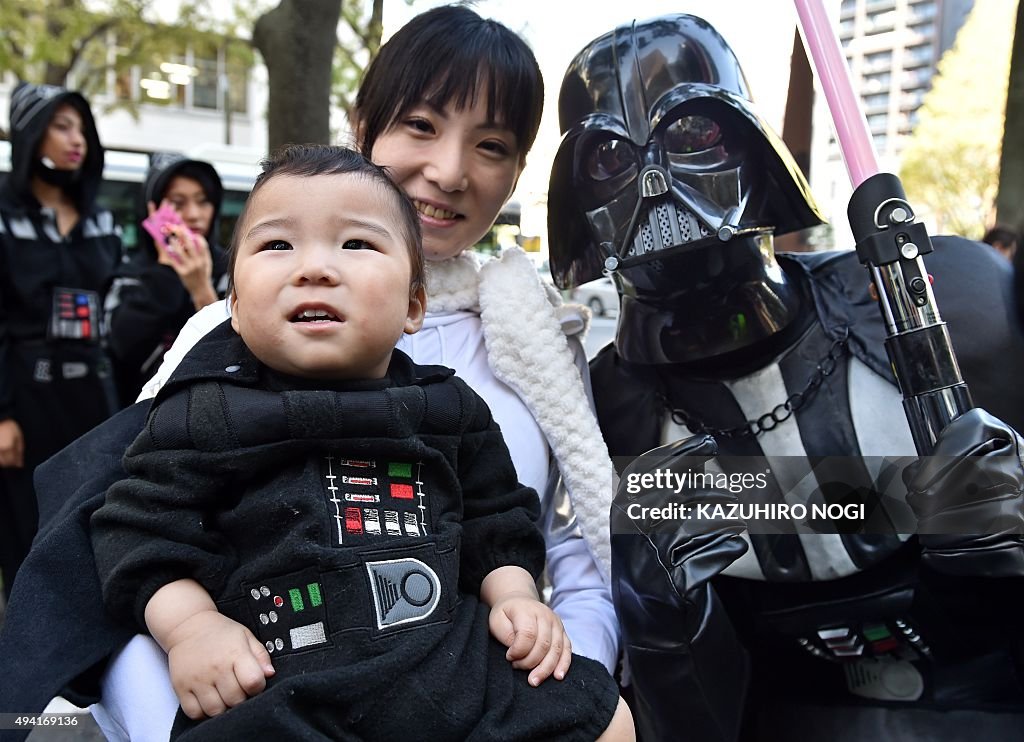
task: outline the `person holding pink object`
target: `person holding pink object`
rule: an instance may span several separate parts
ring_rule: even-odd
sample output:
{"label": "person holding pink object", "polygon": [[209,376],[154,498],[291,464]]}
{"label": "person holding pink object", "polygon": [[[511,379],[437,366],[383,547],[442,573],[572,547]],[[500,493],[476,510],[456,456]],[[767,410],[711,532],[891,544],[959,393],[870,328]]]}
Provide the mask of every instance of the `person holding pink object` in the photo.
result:
{"label": "person holding pink object", "polygon": [[223,197],[223,185],[213,165],[173,152],[153,153],[143,190],[146,217],[142,222],[139,244],[114,283],[107,300],[110,323],[110,342],[116,370],[121,401],[125,406],[133,402],[144,384],[154,373],[185,322],[197,311],[223,297],[226,289],[226,258],[224,249],[217,243],[218,218]]}

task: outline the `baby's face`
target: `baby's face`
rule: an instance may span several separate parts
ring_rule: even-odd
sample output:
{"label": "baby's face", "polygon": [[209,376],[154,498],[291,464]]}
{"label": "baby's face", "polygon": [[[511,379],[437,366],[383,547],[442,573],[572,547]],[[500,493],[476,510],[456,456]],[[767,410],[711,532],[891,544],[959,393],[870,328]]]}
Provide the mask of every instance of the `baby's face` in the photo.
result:
{"label": "baby's face", "polygon": [[234,270],[234,290],[231,300],[233,326],[257,358],[271,368],[294,376],[331,379],[381,378],[385,375],[395,343],[402,334],[418,331],[423,317],[423,294],[410,297],[411,264],[407,245],[400,229],[396,196],[367,177],[347,174],[304,177],[282,175],[270,178],[254,195],[238,248]]}

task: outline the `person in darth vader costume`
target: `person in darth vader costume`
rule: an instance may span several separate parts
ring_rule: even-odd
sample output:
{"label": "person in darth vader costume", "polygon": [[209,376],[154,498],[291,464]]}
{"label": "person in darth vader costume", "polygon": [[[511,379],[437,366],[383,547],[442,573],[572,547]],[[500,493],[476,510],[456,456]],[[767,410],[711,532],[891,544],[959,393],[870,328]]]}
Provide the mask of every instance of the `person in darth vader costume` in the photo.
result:
{"label": "person in darth vader costume", "polygon": [[[937,237],[925,263],[976,406],[943,430],[932,457],[918,459],[884,347],[885,328],[866,273],[853,251],[776,255],[772,237],[822,223],[807,184],[781,141],[758,116],[736,57],[716,30],[696,16],[674,15],[621,26],[591,42],[571,63],[559,94],[561,145],[553,166],[549,194],[550,263],[556,284],[564,289],[609,274],[622,297],[616,337],[591,363],[599,423],[622,476],[612,513],[613,580],[637,725],[643,740],[830,739],[1024,739],[1024,676],[1022,448],[1024,393],[1015,379],[1024,367],[1024,343],[1005,268],[986,246],[956,237]],[[720,505],[790,503],[797,494],[805,503],[863,505],[863,517],[816,531],[782,517],[769,524]],[[766,473],[764,487],[635,485],[644,474]],[[701,507],[718,517],[657,519],[641,517],[639,507]]]}

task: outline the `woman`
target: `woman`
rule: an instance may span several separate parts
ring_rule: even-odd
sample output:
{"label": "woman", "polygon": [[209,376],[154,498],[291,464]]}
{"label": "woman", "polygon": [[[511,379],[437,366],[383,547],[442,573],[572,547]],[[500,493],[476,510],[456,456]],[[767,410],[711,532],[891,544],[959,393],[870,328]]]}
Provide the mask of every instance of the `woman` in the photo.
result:
{"label": "woman", "polygon": [[102,176],[104,155],[88,103],[80,94],[57,87],[22,84],[12,94],[10,116],[12,167],[0,193],[0,545],[5,595],[9,595],[14,578],[36,532],[37,514],[32,482],[34,467],[116,411],[109,361],[101,345],[103,295],[120,260],[121,244],[111,213],[94,205]]}
{"label": "woman", "polygon": [[[563,326],[579,331],[583,324],[577,311],[552,305],[527,257],[517,250],[482,267],[467,250],[488,231],[514,188],[539,125],[544,88],[536,61],[521,39],[499,23],[484,20],[466,8],[449,6],[431,10],[412,20],[385,45],[367,73],[357,101],[357,137],[364,154],[388,168],[418,207],[428,260],[428,320],[412,342],[398,346],[419,363],[449,365],[486,400],[505,435],[520,480],[541,492],[552,606],[561,618],[576,652],[601,661],[611,671],[617,662],[618,636],[607,578],[607,519],[612,490],[612,467],[589,405],[581,375],[587,367],[578,338],[567,338]],[[167,732],[178,704],[168,682],[164,653],[148,638],[136,637],[116,656],[104,679],[104,708],[94,710],[108,736],[141,738]],[[156,377],[142,391],[151,397],[194,342],[228,316],[221,302],[200,311],[183,329]],[[145,405],[137,405],[124,412],[118,426],[80,440],[78,455],[112,456],[131,442],[145,418]],[[88,660],[98,660],[124,639],[112,630],[101,636],[102,612],[85,616],[80,607],[75,617],[94,627],[86,636]],[[95,471],[73,496],[96,505],[105,487],[123,473]],[[77,531],[55,524],[52,535],[66,547],[73,539],[87,562],[93,557]],[[42,484],[52,488],[74,463],[69,455],[50,463]],[[38,676],[37,664],[26,661],[18,667],[23,674]],[[73,679],[71,667],[61,682]],[[0,674],[0,698],[6,688]],[[39,680],[52,683],[52,673]]]}
{"label": "woman", "polygon": [[170,207],[181,217],[181,224],[168,227],[166,242],[155,241],[146,230],[140,230],[140,244],[130,262],[112,287],[107,303],[110,325],[110,342],[122,405],[127,405],[135,401],[144,382],[152,376],[183,325],[197,311],[223,297],[226,290],[226,260],[224,250],[216,243],[217,223],[223,196],[223,186],[215,169],[207,162],[188,159],[177,153],[162,152],[153,154],[143,189],[147,217],[158,208]]}

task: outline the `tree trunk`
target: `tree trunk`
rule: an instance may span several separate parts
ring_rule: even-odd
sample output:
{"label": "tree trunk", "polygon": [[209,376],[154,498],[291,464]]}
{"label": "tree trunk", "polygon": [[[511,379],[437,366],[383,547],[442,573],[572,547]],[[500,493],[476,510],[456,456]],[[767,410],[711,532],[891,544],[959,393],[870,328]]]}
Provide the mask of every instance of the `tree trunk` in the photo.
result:
{"label": "tree trunk", "polygon": [[812,112],[814,96],[812,73],[800,35],[798,30],[794,38],[788,94],[784,117],[782,138],[806,178],[810,178],[810,166],[812,131]]}
{"label": "tree trunk", "polygon": [[282,0],[278,6],[261,16],[254,26],[253,43],[263,56],[269,75],[268,118],[268,135],[270,152],[287,143],[329,143],[330,135],[329,121],[333,55],[337,42],[337,30],[342,4],[341,0]]}
{"label": "tree trunk", "polygon": [[[43,81],[46,85],[67,86],[67,77],[71,68],[71,64],[58,62],[53,60],[46,60]],[[63,23],[57,19],[63,14],[57,13],[51,13],[46,16],[45,25],[51,39],[59,39],[64,31]],[[57,5],[60,10],[65,10],[72,5],[73,0],[62,0]]]}
{"label": "tree trunk", "polygon": [[1019,3],[1015,26],[1016,30],[1013,44],[1005,113],[1005,121],[1000,163],[999,188],[996,200],[997,221],[1011,226],[1020,232],[1024,227],[1024,138],[1021,134],[1024,129],[1024,3]]}
{"label": "tree trunk", "polygon": [[[782,133],[782,138],[804,176],[809,179],[810,169],[812,130],[812,110],[814,97],[813,76],[800,34],[796,31],[794,37],[789,86]],[[808,229],[785,235],[780,235],[775,238],[776,249],[783,252],[797,252],[808,251],[814,248],[808,243]]]}

